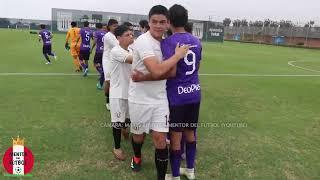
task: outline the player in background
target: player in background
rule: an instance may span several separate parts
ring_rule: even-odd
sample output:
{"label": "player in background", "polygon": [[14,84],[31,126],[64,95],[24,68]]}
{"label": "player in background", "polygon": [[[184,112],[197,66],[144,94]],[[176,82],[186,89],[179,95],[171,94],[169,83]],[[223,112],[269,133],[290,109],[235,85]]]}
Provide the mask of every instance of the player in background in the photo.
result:
{"label": "player in background", "polygon": [[[169,10],[169,17],[171,28],[173,34],[161,42],[161,50],[163,54],[163,58],[166,59],[174,54],[175,45],[176,43],[185,44],[189,44],[190,48],[187,54],[183,59],[183,61],[179,61],[175,69],[176,73],[174,78],[169,78],[167,81],[167,89],[170,112],[170,159],[172,175],[172,179],[180,179],[180,173],[190,179],[195,179],[194,166],[196,151],[196,144],[195,131],[197,127],[201,97],[201,91],[198,72],[202,55],[202,47],[199,39],[186,31],[185,28],[188,23],[188,11],[183,6],[175,4]],[[186,143],[186,160],[187,168],[180,168],[181,156],[181,143],[182,133],[184,134]],[[183,127],[178,125],[183,124]]]}
{"label": "player in background", "polygon": [[92,53],[93,50],[96,45],[96,49],[94,59],[94,65],[96,69],[100,76],[99,81],[96,86],[97,88],[101,90],[103,89],[104,79],[104,74],[102,65],[103,49],[104,49],[103,44],[103,38],[106,33],[107,32],[102,29],[103,27],[103,25],[101,23],[97,23],[96,26],[96,30],[93,35],[94,37],[94,42],[91,49],[90,53]]}
{"label": "player in background", "polygon": [[57,57],[52,51],[52,36],[51,32],[47,30],[45,25],[43,24],[41,24],[40,27],[39,37],[39,41],[40,43],[42,39],[43,44],[43,48],[42,51],[44,56],[47,61],[46,65],[47,64],[51,64],[51,62],[48,55],[53,56],[56,60],[57,58]]}
{"label": "player in background", "polygon": [[139,22],[139,26],[141,34],[142,34],[148,31],[150,28],[147,20],[142,20]]}
{"label": "player in background", "polygon": [[129,111],[131,122],[132,144],[134,155],[131,160],[131,167],[133,171],[139,171],[141,168],[141,151],[144,140],[144,134],[152,132],[152,137],[155,150],[155,162],[158,180],[164,180],[167,169],[168,159],[168,151],[165,139],[169,128],[168,124],[169,116],[169,110],[166,89],[166,78],[169,77],[171,70],[176,64],[181,59],[185,56],[188,51],[189,46],[183,46],[179,47],[177,43],[175,54],[166,61],[162,61],[162,55],[160,47],[160,42],[165,31],[166,31],[168,24],[168,10],[164,6],[158,5],[153,7],[152,7],[149,13],[149,22],[150,30],[138,37],[134,44],[133,55],[133,61],[132,65],[133,69],[141,72],[146,75],[146,79],[155,80],[153,81],[146,81],[136,82],[130,81],[129,88],[129,94],[128,98],[129,104]]}
{"label": "player in background", "polygon": [[107,27],[108,27],[108,31],[103,38],[104,47],[103,54],[103,58],[102,63],[104,72],[105,86],[104,88],[106,101],[106,107],[108,111],[110,109],[109,102],[109,97],[110,79],[110,71],[111,71],[108,66],[111,66],[109,65],[110,61],[110,53],[111,49],[117,45],[118,45],[118,41],[114,34],[115,29],[118,27],[118,21],[114,19],[109,19]]}
{"label": "player in background", "polygon": [[80,39],[79,37],[75,46],[76,47],[80,40],[81,44],[80,45],[80,52],[79,56],[80,64],[83,70],[83,76],[87,76],[88,71],[88,62],[90,55],[90,42],[93,37],[93,34],[90,28],[89,27],[89,22],[87,21],[84,22],[84,27],[80,29]]}
{"label": "player in background", "polygon": [[110,107],[111,121],[113,126],[113,130],[114,146],[113,153],[116,158],[120,160],[125,160],[126,157],[123,151],[120,147],[121,141],[121,133],[123,129],[127,128],[128,124],[125,122],[130,122],[129,118],[128,95],[128,90],[131,73],[132,53],[128,46],[134,42],[133,33],[129,27],[125,25],[121,25],[116,28],[114,34],[119,42],[119,45],[117,45],[110,51],[111,63],[112,70],[110,76]]}
{"label": "player in background", "polygon": [[[77,23],[75,22],[71,22],[71,28],[68,30],[66,38],[65,47],[68,50],[70,50],[70,53],[73,59],[73,61],[74,67],[76,72],[80,72],[81,70],[81,68],[79,60],[80,44],[77,46],[75,46],[79,37],[80,37],[80,28],[77,27]],[[71,41],[71,43],[69,46],[69,41]]]}

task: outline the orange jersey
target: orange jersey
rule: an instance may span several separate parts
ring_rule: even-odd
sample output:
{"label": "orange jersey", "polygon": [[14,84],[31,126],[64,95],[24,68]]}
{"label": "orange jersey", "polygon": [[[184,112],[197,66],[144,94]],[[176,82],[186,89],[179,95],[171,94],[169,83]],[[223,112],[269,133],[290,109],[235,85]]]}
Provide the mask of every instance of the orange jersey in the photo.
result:
{"label": "orange jersey", "polygon": [[71,38],[71,46],[75,46],[77,42],[77,40],[80,36],[80,28],[74,27],[76,28],[70,28],[67,33],[66,39],[66,43],[67,41],[68,43]]}

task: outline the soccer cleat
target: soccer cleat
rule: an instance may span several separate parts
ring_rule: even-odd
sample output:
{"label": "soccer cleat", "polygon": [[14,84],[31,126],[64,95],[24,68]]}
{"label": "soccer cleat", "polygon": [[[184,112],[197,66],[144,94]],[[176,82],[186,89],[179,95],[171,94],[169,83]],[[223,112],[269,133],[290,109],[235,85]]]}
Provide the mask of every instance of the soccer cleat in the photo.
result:
{"label": "soccer cleat", "polygon": [[84,71],[83,76],[86,77],[89,71],[87,67]]}
{"label": "soccer cleat", "polygon": [[102,90],[103,88],[99,82],[96,84],[97,89]]}
{"label": "soccer cleat", "polygon": [[114,155],[116,159],[123,161],[127,158],[126,157],[124,153],[121,149],[113,149],[113,155]]}
{"label": "soccer cleat", "polygon": [[51,63],[52,62],[48,62],[44,64],[50,65]]}
{"label": "soccer cleat", "polygon": [[166,174],[165,179],[166,180],[180,180],[180,176],[178,177],[173,177],[172,174]]}
{"label": "soccer cleat", "polygon": [[109,112],[110,111],[110,107],[109,103],[106,103],[106,108]]}
{"label": "soccer cleat", "polygon": [[134,159],[134,157],[132,157],[131,164],[131,169],[136,172],[137,172],[141,170],[141,160],[140,158],[140,162],[136,163]]}
{"label": "soccer cleat", "polygon": [[187,177],[188,180],[192,180],[196,179],[195,176],[194,169],[182,168],[180,168],[180,174],[186,177]]}

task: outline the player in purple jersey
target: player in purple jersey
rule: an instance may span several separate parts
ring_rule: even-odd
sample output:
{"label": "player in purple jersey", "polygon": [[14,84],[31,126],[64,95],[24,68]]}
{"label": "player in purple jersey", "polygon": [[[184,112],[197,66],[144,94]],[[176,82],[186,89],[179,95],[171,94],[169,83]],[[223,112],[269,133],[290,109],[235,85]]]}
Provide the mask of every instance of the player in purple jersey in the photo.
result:
{"label": "player in purple jersey", "polygon": [[46,28],[44,24],[41,24],[40,26],[39,39],[39,43],[42,39],[43,45],[43,49],[42,51],[44,56],[47,61],[46,65],[47,64],[51,64],[51,62],[48,55],[53,56],[56,60],[57,58],[57,57],[52,51],[52,43],[51,38],[52,40],[52,36],[51,32],[45,29]]}
{"label": "player in purple jersey", "polygon": [[97,23],[96,26],[96,30],[93,35],[94,39],[94,42],[91,49],[90,54],[95,46],[96,46],[96,49],[94,59],[94,65],[100,76],[99,81],[97,84],[97,88],[101,90],[103,89],[104,78],[104,74],[102,64],[103,53],[104,47],[103,38],[106,33],[106,32],[103,28],[102,30],[103,25],[101,23]]}
{"label": "player in purple jersey", "polygon": [[[180,174],[187,176],[188,179],[195,179],[194,166],[196,151],[195,131],[197,127],[201,97],[201,91],[198,73],[201,58],[202,48],[200,41],[193,35],[185,31],[185,27],[188,22],[188,12],[182,5],[173,5],[169,10],[169,16],[171,27],[173,34],[169,37],[161,42],[161,49],[163,54],[163,58],[166,59],[174,54],[175,45],[178,43],[183,44],[189,44],[190,48],[183,61],[178,61],[176,68],[176,77],[167,80],[167,93],[169,102],[170,116],[170,160],[172,173],[172,177],[176,179],[180,179]],[[186,160],[187,168],[180,168],[181,154],[181,143],[182,133],[184,134],[186,143]]]}
{"label": "player in purple jersey", "polygon": [[80,31],[80,37],[77,42],[78,43],[81,38],[80,52],[79,57],[80,63],[84,72],[83,75],[83,76],[87,76],[88,70],[88,62],[90,55],[90,41],[93,37],[93,34],[90,28],[89,27],[89,22],[87,21],[84,22],[84,26]]}

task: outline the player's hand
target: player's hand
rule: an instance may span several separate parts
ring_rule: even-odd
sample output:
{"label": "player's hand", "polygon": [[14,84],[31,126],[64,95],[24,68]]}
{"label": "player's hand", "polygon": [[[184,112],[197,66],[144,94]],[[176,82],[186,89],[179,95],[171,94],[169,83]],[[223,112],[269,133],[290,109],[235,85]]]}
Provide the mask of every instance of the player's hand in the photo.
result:
{"label": "player's hand", "polygon": [[179,58],[180,59],[184,58],[186,55],[190,47],[189,45],[182,45],[181,47],[179,43],[177,43],[175,50],[175,56],[176,54]]}
{"label": "player's hand", "polygon": [[70,47],[68,43],[65,43],[65,48],[66,50],[70,50]]}
{"label": "player's hand", "polygon": [[141,72],[135,69],[134,69],[131,75],[132,80],[135,82],[139,82],[143,81],[144,74]]}

